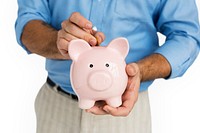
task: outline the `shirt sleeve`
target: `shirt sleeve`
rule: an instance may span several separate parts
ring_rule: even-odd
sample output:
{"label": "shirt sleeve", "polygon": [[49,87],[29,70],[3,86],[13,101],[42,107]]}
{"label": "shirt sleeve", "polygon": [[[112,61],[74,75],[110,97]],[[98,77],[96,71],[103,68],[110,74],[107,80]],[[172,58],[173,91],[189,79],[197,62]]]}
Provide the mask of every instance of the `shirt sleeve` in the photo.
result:
{"label": "shirt sleeve", "polygon": [[23,44],[21,40],[21,35],[23,31],[25,25],[31,20],[41,20],[47,23],[50,23],[50,11],[49,9],[47,0],[18,0],[18,16],[15,25],[15,30],[17,41],[27,52],[27,53],[31,53]]}
{"label": "shirt sleeve", "polygon": [[159,47],[154,53],[158,53],[162,55],[167,59],[170,64],[172,69],[171,74],[169,78],[174,78],[180,76],[182,76],[192,63],[193,63],[197,56],[199,52],[200,46],[200,29],[198,17],[198,11],[196,5],[195,0],[161,0],[160,8],[158,13],[159,13],[156,26],[157,26],[158,31],[166,36],[166,40],[164,44]]}

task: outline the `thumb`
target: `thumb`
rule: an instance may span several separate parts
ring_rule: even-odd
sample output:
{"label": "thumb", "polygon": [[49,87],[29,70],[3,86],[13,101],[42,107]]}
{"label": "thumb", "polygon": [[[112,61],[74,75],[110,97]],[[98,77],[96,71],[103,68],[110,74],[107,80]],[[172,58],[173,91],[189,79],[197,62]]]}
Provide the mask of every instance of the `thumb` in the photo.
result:
{"label": "thumb", "polygon": [[126,67],[126,71],[129,77],[130,76],[135,76],[138,72],[139,69],[136,63],[130,63],[132,64],[128,64]]}

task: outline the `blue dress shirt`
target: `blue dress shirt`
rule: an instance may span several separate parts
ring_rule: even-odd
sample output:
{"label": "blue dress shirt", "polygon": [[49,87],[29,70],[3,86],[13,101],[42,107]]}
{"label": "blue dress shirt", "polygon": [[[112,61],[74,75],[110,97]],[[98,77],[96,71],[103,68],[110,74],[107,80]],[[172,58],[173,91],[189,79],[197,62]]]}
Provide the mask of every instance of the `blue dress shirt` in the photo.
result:
{"label": "blue dress shirt", "polygon": [[[195,0],[18,0],[19,9],[18,12],[18,16],[15,27],[16,29],[17,42],[29,53],[30,53],[22,43],[20,39],[24,26],[31,20],[42,20],[58,30],[61,29],[61,22],[69,18],[73,12],[80,12],[85,18],[89,19],[98,30],[104,33],[106,37],[105,41],[100,45],[104,46],[107,45],[111,40],[117,37],[126,37],[130,44],[130,50],[126,60],[127,63],[135,62],[153,53],[159,53],[165,57],[171,65],[172,71],[169,78],[172,78],[183,75],[190,65],[193,63],[199,52],[200,42],[200,29],[198,19],[198,15]],[[70,84],[69,72],[71,63],[71,60],[58,60],[46,59],[46,70],[48,71],[48,75],[51,79],[65,90],[71,93],[74,93]],[[166,36],[166,40],[164,44],[159,44],[157,31]],[[140,91],[146,90],[153,81],[149,81],[141,83]]]}

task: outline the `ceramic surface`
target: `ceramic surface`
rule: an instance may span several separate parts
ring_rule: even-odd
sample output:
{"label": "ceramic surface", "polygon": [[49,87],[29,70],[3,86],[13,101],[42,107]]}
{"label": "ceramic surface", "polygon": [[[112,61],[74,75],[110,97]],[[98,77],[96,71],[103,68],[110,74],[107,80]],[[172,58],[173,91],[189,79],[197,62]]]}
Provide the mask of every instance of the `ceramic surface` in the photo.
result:
{"label": "ceramic surface", "polygon": [[129,46],[128,42],[126,38],[116,38],[109,43],[106,47],[100,46],[91,47],[86,41],[80,39],[72,40],[69,44],[68,48],[69,54],[72,60],[72,62],[70,74],[70,78],[72,87],[77,95],[79,100],[79,107],[83,109],[88,109],[94,106],[95,101],[102,100],[106,101],[110,106],[117,107],[121,105],[122,103],[121,97],[126,87],[128,79],[125,69],[126,65],[125,60],[129,50]]}

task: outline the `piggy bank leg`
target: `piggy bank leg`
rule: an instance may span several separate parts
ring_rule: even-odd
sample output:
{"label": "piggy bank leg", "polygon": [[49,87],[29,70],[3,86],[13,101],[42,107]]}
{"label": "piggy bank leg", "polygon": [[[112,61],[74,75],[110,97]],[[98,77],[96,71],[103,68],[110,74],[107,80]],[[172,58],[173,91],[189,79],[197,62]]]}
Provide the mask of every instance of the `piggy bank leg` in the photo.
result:
{"label": "piggy bank leg", "polygon": [[115,97],[107,99],[106,102],[107,104],[113,107],[119,107],[122,103],[121,96],[117,97]]}
{"label": "piggy bank leg", "polygon": [[94,106],[95,102],[94,100],[82,99],[80,99],[79,102],[79,107],[82,109],[89,109]]}

